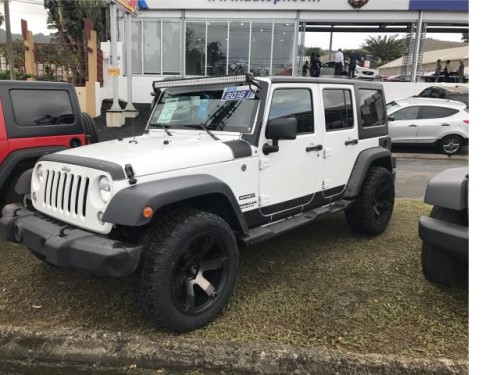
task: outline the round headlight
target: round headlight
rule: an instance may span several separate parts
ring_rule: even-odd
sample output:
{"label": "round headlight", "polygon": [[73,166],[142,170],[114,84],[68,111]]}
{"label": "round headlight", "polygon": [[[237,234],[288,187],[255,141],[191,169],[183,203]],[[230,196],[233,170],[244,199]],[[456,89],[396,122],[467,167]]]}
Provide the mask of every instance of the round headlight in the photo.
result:
{"label": "round headlight", "polygon": [[44,170],[42,164],[39,164],[35,169],[34,175],[32,179],[32,185],[35,190],[37,190],[40,188],[43,178]]}
{"label": "round headlight", "polygon": [[40,181],[42,180],[43,176],[43,168],[42,164],[39,164],[36,168],[36,175]]}
{"label": "round headlight", "polygon": [[98,180],[98,189],[101,199],[106,203],[107,203],[110,197],[111,191],[110,181],[108,177],[106,176],[100,176]]}

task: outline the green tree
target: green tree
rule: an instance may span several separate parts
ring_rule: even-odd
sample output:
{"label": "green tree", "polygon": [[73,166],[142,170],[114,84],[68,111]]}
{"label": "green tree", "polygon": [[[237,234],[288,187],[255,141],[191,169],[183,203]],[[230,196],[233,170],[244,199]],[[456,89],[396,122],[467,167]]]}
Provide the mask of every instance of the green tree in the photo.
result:
{"label": "green tree", "polygon": [[314,54],[318,54],[321,56],[325,55],[328,52],[319,47],[306,47],[304,56],[309,56],[314,53]]}
{"label": "green tree", "polygon": [[70,67],[72,78],[72,82],[76,84],[83,84],[86,78],[86,39],[84,31],[84,19],[89,18],[92,22],[94,31],[96,30],[99,40],[107,40],[109,17],[109,4],[104,0],[44,0],[44,6],[48,11],[48,16],[47,20],[48,28],[56,31],[53,35],[54,41],[60,45],[66,60],[66,64]]}
{"label": "green tree", "polygon": [[369,37],[367,38],[361,48],[363,52],[371,57],[377,65],[381,65],[393,60],[397,59],[403,55],[404,51],[405,44],[403,39],[398,39],[398,35],[387,36],[389,35],[383,35],[385,36]]}
{"label": "green tree", "polygon": [[0,14],[0,26],[2,26],[4,21],[4,16],[1,12]]}

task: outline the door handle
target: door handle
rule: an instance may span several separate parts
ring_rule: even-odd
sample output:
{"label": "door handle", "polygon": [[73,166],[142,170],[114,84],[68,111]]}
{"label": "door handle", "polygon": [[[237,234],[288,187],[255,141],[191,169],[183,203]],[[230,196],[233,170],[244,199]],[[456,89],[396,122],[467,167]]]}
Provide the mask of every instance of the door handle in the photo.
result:
{"label": "door handle", "polygon": [[443,124],[440,125],[442,126],[449,126],[451,125],[447,123],[443,123]]}
{"label": "door handle", "polygon": [[345,143],[346,147],[348,145],[354,145],[358,144],[358,139],[348,139],[350,140],[346,140]]}
{"label": "door handle", "polygon": [[409,127],[417,127],[417,125],[416,124],[413,124],[409,125]]}
{"label": "door handle", "polygon": [[322,145],[314,145],[316,146],[312,146],[306,147],[306,152],[319,151],[320,151],[324,148],[323,147]]}

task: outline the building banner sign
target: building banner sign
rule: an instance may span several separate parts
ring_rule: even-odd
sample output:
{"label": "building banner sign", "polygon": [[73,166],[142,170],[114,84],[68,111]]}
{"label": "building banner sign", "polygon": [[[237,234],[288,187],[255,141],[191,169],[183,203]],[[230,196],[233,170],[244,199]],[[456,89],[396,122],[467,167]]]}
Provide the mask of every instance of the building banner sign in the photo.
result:
{"label": "building banner sign", "polygon": [[182,2],[159,0],[147,0],[147,5],[150,10],[172,10],[176,9],[197,10],[278,10],[307,10],[314,11],[353,10],[351,3],[355,4],[358,9],[360,4],[363,10],[405,10],[409,10],[409,0],[378,0],[374,1],[360,0],[261,0],[182,0]]}

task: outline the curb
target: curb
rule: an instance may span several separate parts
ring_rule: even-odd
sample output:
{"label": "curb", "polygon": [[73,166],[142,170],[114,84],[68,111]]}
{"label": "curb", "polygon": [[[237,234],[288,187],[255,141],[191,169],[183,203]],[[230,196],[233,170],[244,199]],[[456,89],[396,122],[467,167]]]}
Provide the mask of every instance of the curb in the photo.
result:
{"label": "curb", "polygon": [[449,156],[442,154],[432,154],[410,153],[400,153],[392,152],[392,156],[396,157],[398,159],[415,159],[438,160],[452,160],[469,161],[469,155],[457,155]]}
{"label": "curb", "polygon": [[31,367],[38,362],[57,365],[78,366],[93,364],[94,368],[100,367],[115,368],[137,368],[173,371],[203,370],[210,371],[229,371],[248,374],[315,374],[320,375],[341,374],[414,375],[429,374],[452,375],[468,373],[468,361],[462,360],[409,358],[371,354],[367,355],[342,352],[324,349],[294,348],[277,344],[264,343],[253,346],[247,344],[196,340],[170,336],[161,338],[117,332],[101,331],[92,332],[76,330],[33,330],[22,328],[0,326],[0,358],[31,363]]}

